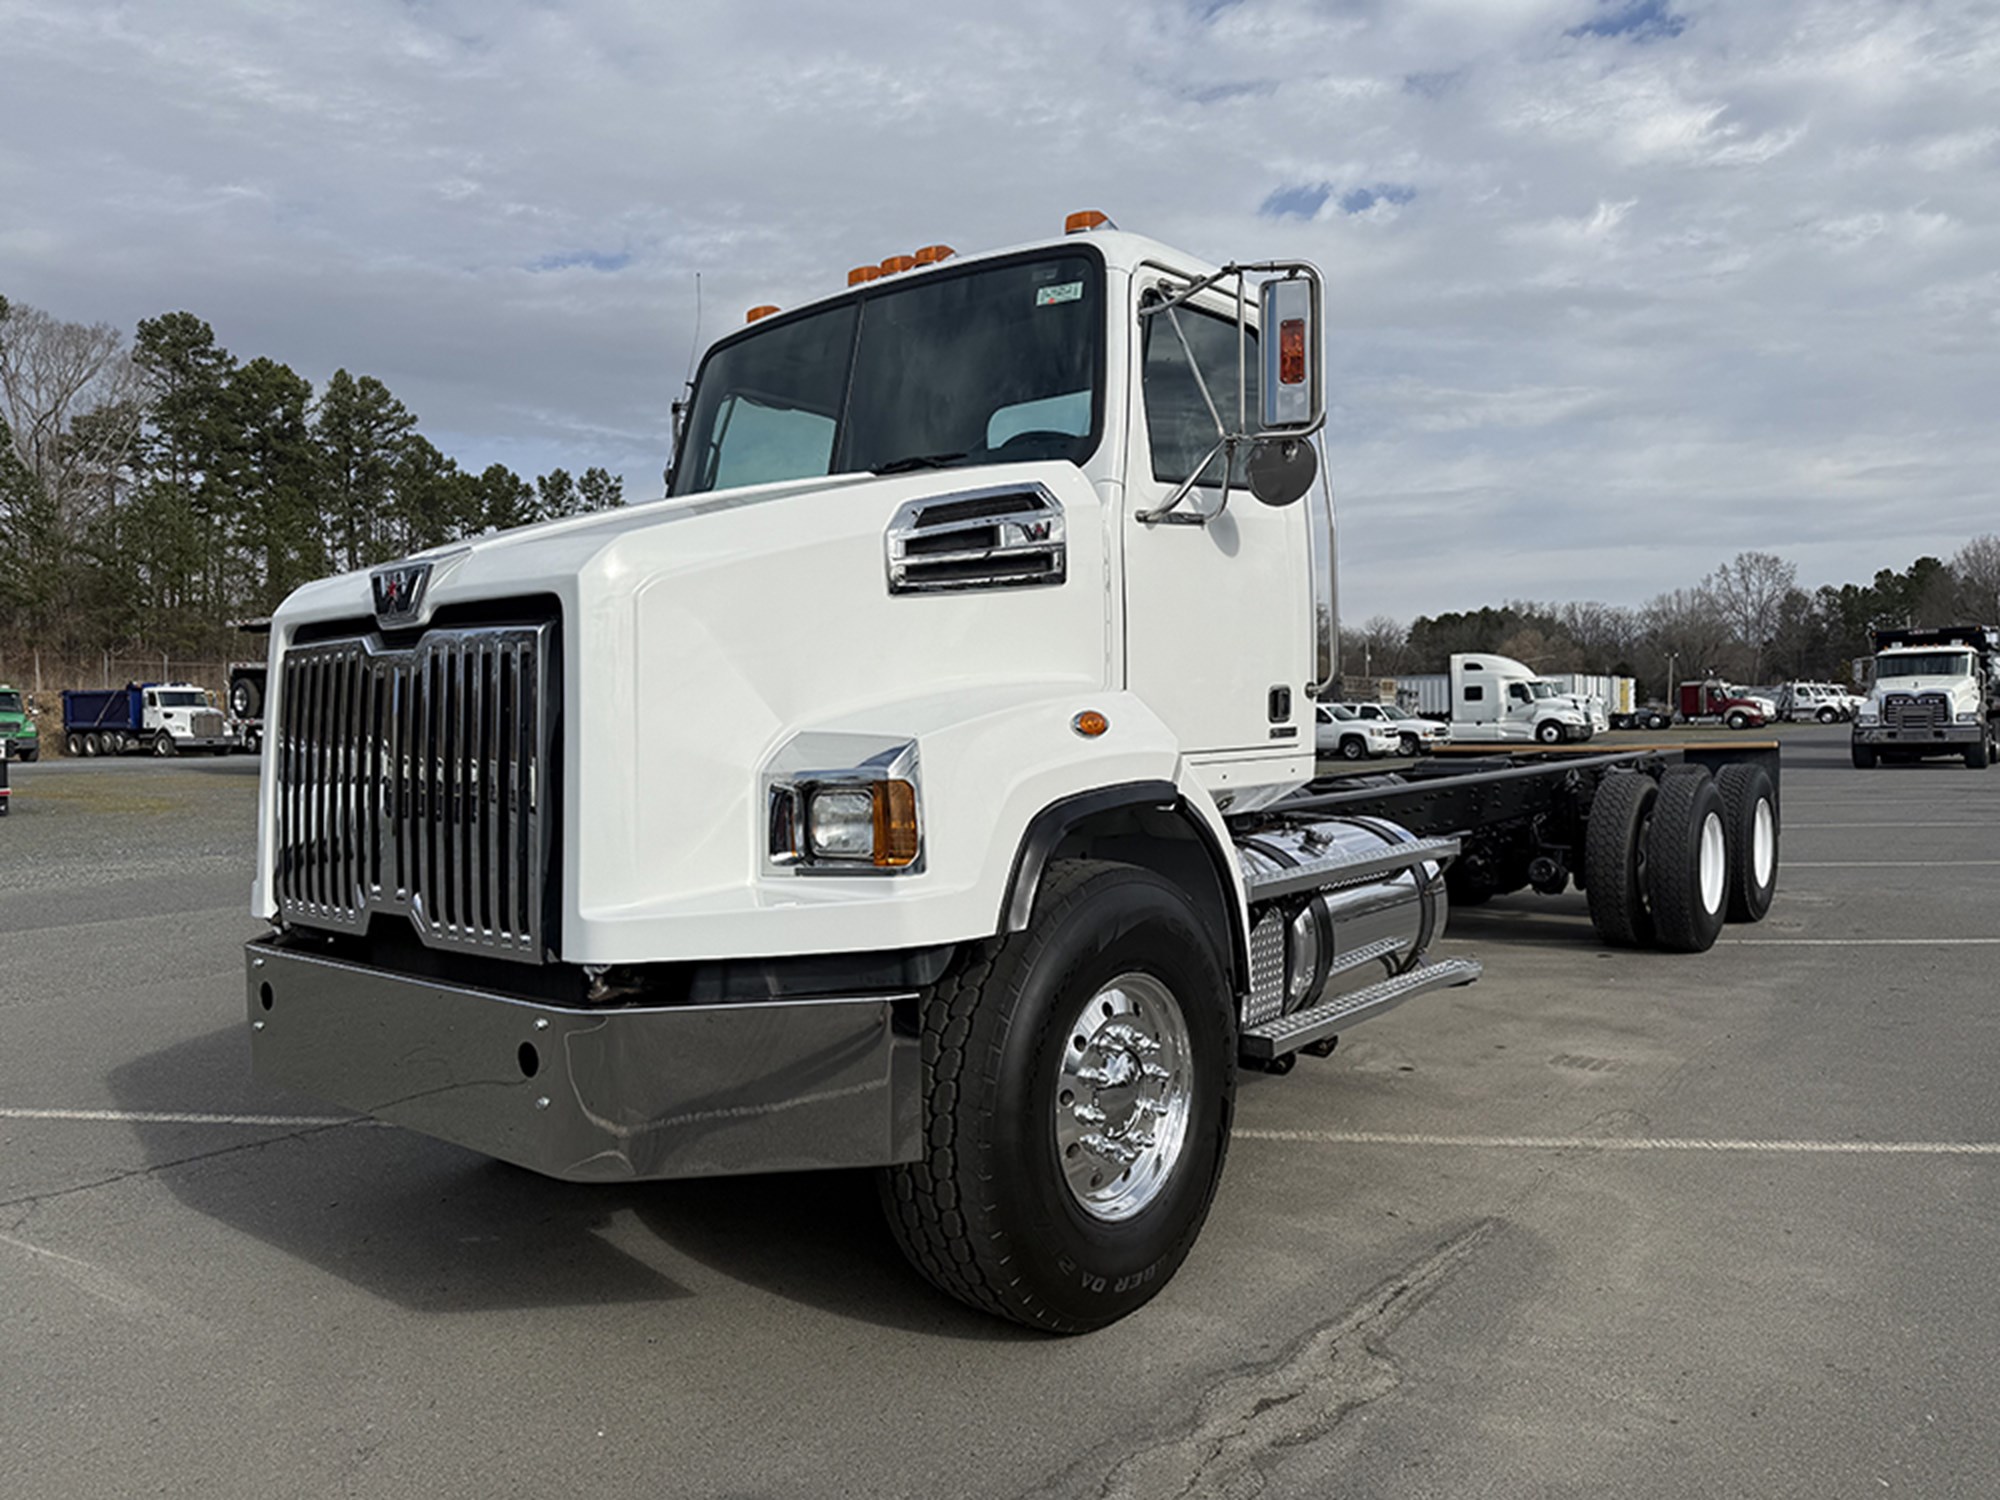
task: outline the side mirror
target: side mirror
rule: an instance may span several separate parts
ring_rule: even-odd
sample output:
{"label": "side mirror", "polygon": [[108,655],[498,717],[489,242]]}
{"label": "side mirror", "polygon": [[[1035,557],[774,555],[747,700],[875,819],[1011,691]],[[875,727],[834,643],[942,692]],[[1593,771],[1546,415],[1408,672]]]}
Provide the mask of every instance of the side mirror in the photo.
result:
{"label": "side mirror", "polygon": [[1263,282],[1260,289],[1260,320],[1262,356],[1260,418],[1264,433],[1311,433],[1322,424],[1325,412],[1320,293],[1317,273],[1279,277]]}
{"label": "side mirror", "polygon": [[1311,442],[1303,438],[1268,437],[1258,440],[1253,446],[1247,467],[1249,487],[1256,499],[1269,506],[1282,507],[1293,504],[1306,494],[1317,475],[1317,458]]}

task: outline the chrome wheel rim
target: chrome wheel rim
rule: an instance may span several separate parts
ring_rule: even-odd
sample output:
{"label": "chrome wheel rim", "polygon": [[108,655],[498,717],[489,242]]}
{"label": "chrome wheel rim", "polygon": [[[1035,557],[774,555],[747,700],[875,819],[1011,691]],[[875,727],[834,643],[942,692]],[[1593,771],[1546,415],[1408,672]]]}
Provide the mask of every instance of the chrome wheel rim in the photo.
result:
{"label": "chrome wheel rim", "polygon": [[1095,992],[1070,1022],[1059,1062],[1054,1104],[1055,1139],[1065,1185],[1081,1211],[1104,1222],[1128,1219],[1148,1207],[1164,1191],[1187,1141],[1193,1094],[1192,1045],[1180,1004],[1167,986],[1151,976],[1134,972],[1120,975]]}
{"label": "chrome wheel rim", "polygon": [[1726,853],[1722,819],[1719,814],[1711,813],[1702,821],[1698,850],[1698,868],[1699,890],[1704,910],[1711,913],[1721,909],[1726,877]]}

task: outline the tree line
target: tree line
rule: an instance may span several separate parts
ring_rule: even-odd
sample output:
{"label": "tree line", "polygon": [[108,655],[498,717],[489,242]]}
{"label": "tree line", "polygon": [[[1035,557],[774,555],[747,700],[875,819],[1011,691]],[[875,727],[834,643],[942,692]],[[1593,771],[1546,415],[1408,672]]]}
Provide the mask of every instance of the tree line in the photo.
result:
{"label": "tree line", "polygon": [[58,655],[89,655],[144,643],[157,651],[226,653],[229,620],[269,613],[295,586],[330,573],[363,567],[473,534],[622,505],[622,480],[595,466],[574,477],[561,467],[528,481],[498,462],[473,473],[421,435],[416,416],[376,377],[337,370],[322,389],[268,356],[241,360],[219,344],[209,323],[183,310],[140,321],[130,342],[109,325],[70,323],[0,297],[0,644],[31,645]]}
{"label": "tree line", "polygon": [[1343,634],[1341,667],[1347,680],[1444,671],[1453,653],[1488,652],[1514,657],[1543,673],[1587,672],[1635,677],[1652,693],[1664,692],[1671,679],[1715,675],[1756,684],[1802,679],[1848,682],[1852,660],[1872,653],[1871,630],[1886,625],[2000,624],[2000,534],[1973,537],[1949,561],[1923,555],[1902,570],[1880,569],[1870,582],[1799,587],[1795,565],[1773,553],[1746,550],[1692,587],[1663,592],[1637,609],[1594,602],[1540,603],[1519,601],[1401,622],[1383,614]]}

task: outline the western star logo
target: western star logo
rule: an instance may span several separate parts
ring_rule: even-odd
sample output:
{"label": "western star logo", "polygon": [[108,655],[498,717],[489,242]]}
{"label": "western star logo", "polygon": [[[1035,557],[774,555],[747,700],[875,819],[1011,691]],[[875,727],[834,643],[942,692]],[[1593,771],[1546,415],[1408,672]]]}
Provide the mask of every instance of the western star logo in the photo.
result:
{"label": "western star logo", "polygon": [[376,571],[371,577],[374,609],[379,621],[384,624],[406,623],[414,619],[420,609],[432,566],[429,562],[401,565]]}

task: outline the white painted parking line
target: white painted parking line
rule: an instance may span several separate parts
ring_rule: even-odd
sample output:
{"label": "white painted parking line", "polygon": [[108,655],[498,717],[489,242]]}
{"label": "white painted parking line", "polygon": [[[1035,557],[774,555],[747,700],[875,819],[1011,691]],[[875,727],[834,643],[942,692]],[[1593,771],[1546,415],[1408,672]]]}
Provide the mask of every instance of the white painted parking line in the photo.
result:
{"label": "white painted parking line", "polygon": [[1233,1139],[1287,1143],[1532,1150],[1588,1150],[1618,1152],[1752,1153],[1818,1155],[1919,1155],[2000,1156],[2000,1142],[1877,1141],[1843,1141],[1775,1139],[1607,1138],[1568,1136],[1490,1136],[1342,1131],[1238,1129],[1233,1132]]}
{"label": "white painted parking line", "polygon": [[2000,865],[2000,859],[1978,860],[1919,860],[1897,861],[1804,861],[1788,860],[1783,862],[1783,870],[1830,868],[1951,868]]}
{"label": "white painted parking line", "polygon": [[2000,828],[2000,823],[1956,821],[1883,821],[1821,823],[1800,823],[1788,820],[1783,825],[1784,831],[1789,832],[1802,829],[1825,830],[1850,829],[1967,829]]}
{"label": "white painted parking line", "polygon": [[90,1122],[207,1125],[291,1129],[335,1126],[352,1123],[371,1123],[363,1117],[287,1116],[227,1114],[189,1112],[0,1107],[0,1119],[27,1121]]}
{"label": "white painted parking line", "polygon": [[1906,946],[1927,947],[1950,946],[1987,946],[2000,945],[2000,937],[1975,937],[1929,938],[1914,937],[1906,938],[1718,938],[1718,945],[1753,946]]}

